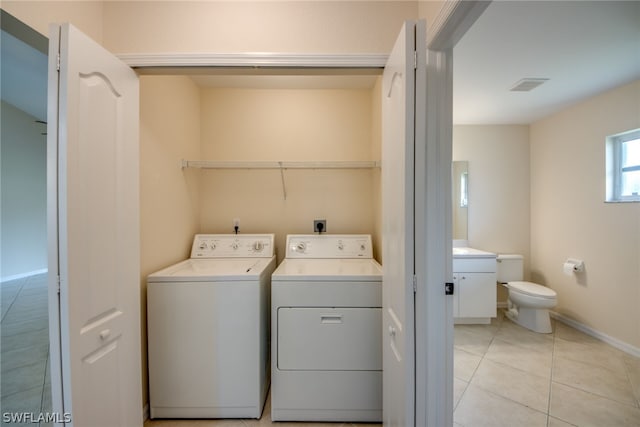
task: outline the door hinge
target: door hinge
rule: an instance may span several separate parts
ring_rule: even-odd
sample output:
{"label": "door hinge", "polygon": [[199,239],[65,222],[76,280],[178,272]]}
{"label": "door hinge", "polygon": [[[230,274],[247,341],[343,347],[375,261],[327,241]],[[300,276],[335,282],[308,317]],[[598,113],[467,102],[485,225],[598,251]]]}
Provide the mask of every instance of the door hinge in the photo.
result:
{"label": "door hinge", "polygon": [[61,284],[61,280],[60,275],[57,275],[56,279],[57,293],[60,294]]}
{"label": "door hinge", "polygon": [[417,291],[417,276],[415,275],[413,275],[413,289],[414,295]]}
{"label": "door hinge", "polygon": [[417,51],[414,51],[414,69],[417,69],[417,64],[418,58]]}
{"label": "door hinge", "polygon": [[446,283],[445,284],[445,295],[453,295],[454,293],[454,283],[452,282],[448,282]]}
{"label": "door hinge", "polygon": [[57,55],[56,62],[56,70],[59,71],[60,71],[60,68],[61,60],[59,52]]}

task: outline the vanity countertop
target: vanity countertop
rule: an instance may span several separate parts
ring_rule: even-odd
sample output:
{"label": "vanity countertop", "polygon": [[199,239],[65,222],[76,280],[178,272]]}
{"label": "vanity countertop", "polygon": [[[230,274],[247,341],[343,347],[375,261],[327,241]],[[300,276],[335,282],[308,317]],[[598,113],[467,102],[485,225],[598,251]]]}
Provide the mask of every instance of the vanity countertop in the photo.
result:
{"label": "vanity countertop", "polygon": [[453,247],[453,258],[496,258],[497,254],[473,248],[467,247]]}

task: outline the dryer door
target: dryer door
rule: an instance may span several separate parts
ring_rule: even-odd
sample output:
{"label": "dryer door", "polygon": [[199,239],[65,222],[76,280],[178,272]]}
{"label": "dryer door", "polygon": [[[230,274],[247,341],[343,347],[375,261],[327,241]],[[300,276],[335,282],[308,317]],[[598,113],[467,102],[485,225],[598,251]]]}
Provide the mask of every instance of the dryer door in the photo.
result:
{"label": "dryer door", "polygon": [[278,369],[283,370],[381,371],[382,367],[382,347],[380,329],[381,321],[381,308],[302,308],[280,307],[278,311]]}

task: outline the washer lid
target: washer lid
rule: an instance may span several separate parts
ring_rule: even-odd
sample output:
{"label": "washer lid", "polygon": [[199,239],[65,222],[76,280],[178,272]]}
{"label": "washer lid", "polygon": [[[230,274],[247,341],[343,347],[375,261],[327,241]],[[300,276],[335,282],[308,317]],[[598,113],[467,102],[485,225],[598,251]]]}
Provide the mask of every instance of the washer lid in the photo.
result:
{"label": "washer lid", "polygon": [[174,282],[197,281],[242,281],[257,280],[266,268],[273,262],[275,263],[275,256],[270,258],[229,258],[207,259],[189,259],[173,265],[152,274],[147,277],[148,282]]}
{"label": "washer lid", "polygon": [[547,298],[549,299],[556,298],[557,295],[555,291],[545,286],[529,282],[519,281],[507,282],[508,287],[524,294],[540,298]]}
{"label": "washer lid", "polygon": [[272,276],[272,280],[289,281],[376,281],[378,282],[382,280],[382,268],[375,260],[371,259],[295,259],[287,258],[277,267]]}

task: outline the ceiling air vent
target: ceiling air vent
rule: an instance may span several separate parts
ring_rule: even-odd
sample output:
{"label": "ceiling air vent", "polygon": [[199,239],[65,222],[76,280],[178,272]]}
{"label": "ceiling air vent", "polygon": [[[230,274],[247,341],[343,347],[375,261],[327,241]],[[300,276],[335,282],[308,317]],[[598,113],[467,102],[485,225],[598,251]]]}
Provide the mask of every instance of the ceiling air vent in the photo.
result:
{"label": "ceiling air vent", "polygon": [[511,87],[510,91],[522,92],[526,92],[530,91],[539,86],[550,79],[546,78],[524,78],[519,81],[512,87]]}

